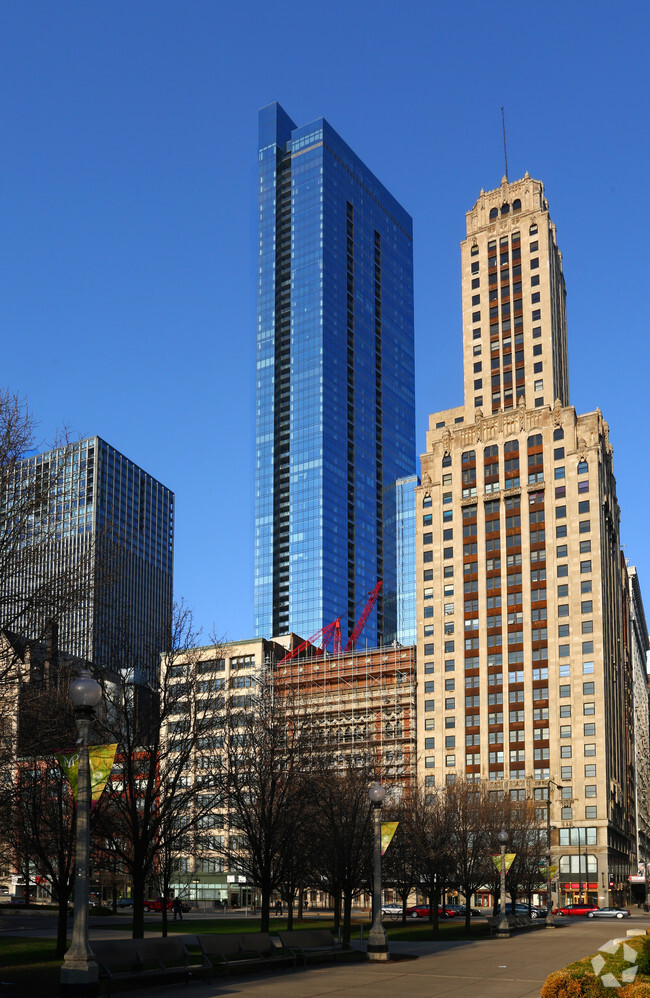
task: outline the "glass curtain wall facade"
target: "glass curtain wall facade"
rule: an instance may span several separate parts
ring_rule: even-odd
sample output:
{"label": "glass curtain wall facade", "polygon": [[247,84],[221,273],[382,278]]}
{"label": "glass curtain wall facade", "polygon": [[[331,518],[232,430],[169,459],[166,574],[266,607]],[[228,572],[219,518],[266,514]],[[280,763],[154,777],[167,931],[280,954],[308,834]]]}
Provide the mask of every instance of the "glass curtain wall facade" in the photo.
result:
{"label": "glass curtain wall facade", "polygon": [[395,589],[385,591],[387,621],[395,622],[395,630],[387,630],[384,637],[386,644],[396,641],[401,645],[414,645],[417,640],[417,619],[416,548],[415,544],[416,526],[415,489],[420,483],[417,474],[399,480],[385,492],[384,507],[387,518],[387,536],[386,552],[391,564],[396,563]]}
{"label": "glass curtain wall facade", "polygon": [[[0,602],[6,627],[34,639],[44,633],[48,616],[58,624],[58,640],[61,651],[105,667],[128,669],[137,680],[144,680],[158,668],[160,650],[169,630],[173,595],[174,493],[97,436],[24,459],[17,467],[17,477],[25,490],[36,488],[43,500],[33,506],[24,540],[30,558],[19,553],[15,573],[4,572]],[[48,599],[39,599],[38,592],[48,593]]]}
{"label": "glass curtain wall facade", "polygon": [[[256,439],[254,629],[257,637],[294,632],[307,637],[340,616],[343,635],[348,634],[379,578],[387,591],[395,588],[397,565],[387,553],[396,547],[387,540],[384,489],[415,470],[412,238],[412,219],[322,117],[298,128],[276,102],[262,109],[259,122],[258,309],[256,373]],[[363,638],[375,645],[393,628],[381,596],[366,626]]]}

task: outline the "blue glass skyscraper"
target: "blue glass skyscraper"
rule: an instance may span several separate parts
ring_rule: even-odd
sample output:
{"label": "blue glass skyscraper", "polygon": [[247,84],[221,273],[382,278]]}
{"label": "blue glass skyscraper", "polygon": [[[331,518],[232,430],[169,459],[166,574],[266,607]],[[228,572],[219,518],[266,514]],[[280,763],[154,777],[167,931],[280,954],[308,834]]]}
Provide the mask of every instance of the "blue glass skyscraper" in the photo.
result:
{"label": "blue glass skyscraper", "polygon": [[[396,583],[396,544],[385,535],[396,516],[386,516],[384,493],[398,478],[415,472],[412,219],[322,117],[299,128],[276,102],[259,111],[258,297],[256,374],[255,563],[254,626],[256,637],[294,632],[306,638],[340,615],[343,634],[349,633],[377,579],[384,579],[384,591],[394,592]],[[380,598],[364,630],[364,639],[374,645],[394,631],[396,622],[386,619],[387,609],[396,602]]]}

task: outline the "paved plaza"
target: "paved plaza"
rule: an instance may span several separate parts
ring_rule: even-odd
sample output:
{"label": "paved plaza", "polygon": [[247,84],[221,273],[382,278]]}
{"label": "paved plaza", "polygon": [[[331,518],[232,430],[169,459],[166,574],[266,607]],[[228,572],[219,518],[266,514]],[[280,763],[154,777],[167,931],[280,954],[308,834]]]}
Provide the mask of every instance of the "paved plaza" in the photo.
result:
{"label": "paved plaza", "polygon": [[[136,998],[214,998],[227,995],[236,998],[326,998],[340,996],[366,998],[440,998],[444,996],[480,998],[538,998],[543,983],[550,972],[580,958],[593,954],[612,937],[625,936],[628,929],[644,929],[650,925],[650,916],[636,913],[633,918],[614,922],[582,919],[562,920],[558,929],[537,929],[514,934],[508,939],[487,938],[473,941],[399,942],[392,944],[391,951],[397,959],[388,963],[316,964],[305,970],[234,976],[227,982],[217,978],[211,983],[198,979],[187,985],[158,987],[128,992]],[[29,936],[52,936],[52,927],[37,919],[17,919],[13,917],[0,924],[1,933]],[[110,920],[99,920],[90,930],[91,946],[93,938],[124,938],[124,933],[110,926]],[[192,918],[185,918],[188,935],[192,930]]]}

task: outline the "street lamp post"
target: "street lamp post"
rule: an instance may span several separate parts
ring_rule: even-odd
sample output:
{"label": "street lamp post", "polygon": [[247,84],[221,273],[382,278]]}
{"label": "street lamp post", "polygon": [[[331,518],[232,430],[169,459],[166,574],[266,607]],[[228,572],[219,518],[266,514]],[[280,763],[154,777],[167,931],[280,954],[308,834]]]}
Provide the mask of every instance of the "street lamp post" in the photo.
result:
{"label": "street lamp post", "polygon": [[551,891],[551,870],[550,872],[552,854],[551,847],[551,786],[561,790],[561,786],[551,779],[547,780],[547,818],[546,822],[547,828],[547,912],[545,921],[546,927],[555,927],[555,922],[552,909],[553,909]]}
{"label": "street lamp post", "polygon": [[381,883],[381,809],[386,791],[379,783],[374,783],[369,790],[369,796],[372,807],[374,827],[374,855],[373,888],[373,921],[369,932],[367,949],[369,960],[382,961],[388,960],[388,944],[382,922]]}
{"label": "street lamp post", "polygon": [[510,936],[509,928],[509,924],[506,912],[506,845],[509,839],[508,833],[504,828],[498,833],[497,838],[500,844],[501,852],[500,885],[500,917],[497,929],[497,935],[501,938],[506,938]]}
{"label": "street lamp post", "polygon": [[89,855],[90,844],[89,833],[90,802],[91,798],[89,757],[88,749],[90,728],[96,707],[100,703],[102,695],[101,687],[87,669],[83,669],[80,675],[70,683],[69,694],[74,707],[76,725],[79,733],[79,752],[77,793],[73,929],[71,945],[65,956],[60,975],[60,996],[78,996],[84,998],[98,993],[98,968],[88,941]]}

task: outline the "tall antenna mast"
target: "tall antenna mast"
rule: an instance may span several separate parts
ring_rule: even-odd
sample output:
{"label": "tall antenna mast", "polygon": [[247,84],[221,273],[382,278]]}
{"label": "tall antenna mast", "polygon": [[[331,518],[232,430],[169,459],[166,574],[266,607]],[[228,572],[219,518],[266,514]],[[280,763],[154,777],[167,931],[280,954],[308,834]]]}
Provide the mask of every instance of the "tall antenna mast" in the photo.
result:
{"label": "tall antenna mast", "polygon": [[507,149],[506,146],[506,138],[505,123],[504,108],[502,105],[501,107],[502,124],[503,136],[504,152],[505,166],[505,175],[507,181],[508,179]]}

